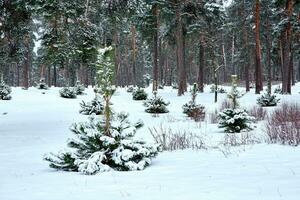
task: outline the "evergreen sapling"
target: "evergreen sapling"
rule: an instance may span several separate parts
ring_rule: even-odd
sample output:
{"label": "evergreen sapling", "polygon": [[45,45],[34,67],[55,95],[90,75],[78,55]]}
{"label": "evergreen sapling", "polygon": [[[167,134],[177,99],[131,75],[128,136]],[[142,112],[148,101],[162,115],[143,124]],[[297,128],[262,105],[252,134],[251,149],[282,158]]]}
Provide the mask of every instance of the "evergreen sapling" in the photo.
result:
{"label": "evergreen sapling", "polygon": [[236,82],[237,76],[233,74],[232,79],[232,89],[230,93],[229,92],[228,97],[232,102],[232,108],[229,108],[225,109],[218,114],[219,122],[219,128],[224,128],[225,132],[229,132],[232,133],[251,130],[253,129],[253,125],[254,117],[248,115],[246,111],[247,110],[241,109],[239,108],[239,104],[238,99],[242,97],[244,95],[238,91]]}
{"label": "evergreen sapling", "polygon": [[38,82],[36,88],[42,90],[48,90],[49,88],[45,81],[45,78],[41,78],[39,82],[39,84]]}
{"label": "evergreen sapling", "polygon": [[81,81],[77,81],[75,86],[74,89],[76,91],[76,95],[83,95],[85,90],[85,86],[84,85],[79,82]]}
{"label": "evergreen sapling", "polygon": [[187,114],[187,115],[197,121],[204,119],[205,115],[205,107],[203,105],[197,104],[196,105],[196,100],[198,89],[198,87],[196,83],[194,83],[192,88],[191,90],[191,94],[192,98],[191,101],[190,101],[182,106],[183,110],[183,113]]}
{"label": "evergreen sapling", "polygon": [[1,81],[0,84],[0,100],[10,100],[12,99],[11,95],[10,95],[12,91],[10,86],[6,84],[5,83],[2,79]]}
{"label": "evergreen sapling", "polygon": [[99,115],[103,114],[104,108],[104,106],[100,98],[96,96],[92,101],[88,102],[82,101],[80,104],[81,108],[79,112],[80,113],[84,115],[93,115],[91,114]]}
{"label": "evergreen sapling", "polygon": [[263,107],[267,107],[276,106],[278,102],[279,104],[280,99],[277,98],[276,95],[272,95],[270,91],[266,91],[268,92],[264,94],[257,99],[257,103],[261,106]]}
{"label": "evergreen sapling", "polygon": [[60,96],[64,98],[69,98],[73,99],[77,98],[76,92],[74,88],[70,87],[65,87],[59,90],[59,92]]}
{"label": "evergreen sapling", "polygon": [[170,111],[167,108],[167,107],[170,103],[163,100],[163,98],[159,96],[157,96],[157,91],[154,91],[153,93],[153,97],[149,99],[148,99],[144,102],[144,106],[148,108],[144,112],[157,114],[160,113],[167,113]]}
{"label": "evergreen sapling", "polygon": [[90,117],[89,121],[73,124],[70,130],[74,133],[75,138],[69,140],[68,145],[70,149],[69,151],[60,152],[56,154],[51,153],[45,156],[45,160],[50,162],[50,167],[60,170],[69,171],[76,171],[89,175],[112,170],[123,171],[138,170],[142,170],[151,164],[151,159],[156,156],[161,149],[159,144],[150,144],[143,141],[134,139],[135,134],[138,128],[142,126],[142,122],[131,124],[128,119],[128,115],[124,113],[112,115],[110,107],[110,100],[115,90],[114,86],[112,85],[113,77],[113,50],[110,46],[109,48],[100,49],[97,65],[98,70],[97,73],[100,93],[102,94],[105,103],[104,108],[104,116],[101,118]]}
{"label": "evergreen sapling", "polygon": [[144,89],[140,88],[136,89],[138,90],[133,91],[132,96],[133,100],[146,100],[148,95],[147,94]]}

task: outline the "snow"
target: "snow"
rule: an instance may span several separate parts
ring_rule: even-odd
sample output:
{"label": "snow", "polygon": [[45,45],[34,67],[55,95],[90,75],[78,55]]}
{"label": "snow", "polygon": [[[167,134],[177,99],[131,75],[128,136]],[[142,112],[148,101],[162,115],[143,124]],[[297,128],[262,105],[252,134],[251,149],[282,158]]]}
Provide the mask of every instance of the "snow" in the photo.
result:
{"label": "snow", "polygon": [[[160,153],[152,162],[150,166],[142,171],[123,172],[109,171],[92,176],[88,176],[73,172],[59,172],[48,167],[48,163],[43,160],[43,154],[50,152],[55,152],[65,147],[67,139],[73,136],[69,128],[73,122],[87,121],[88,116],[78,114],[81,100],[88,101],[94,98],[93,89],[89,88],[86,95],[77,96],[77,99],[66,99],[59,97],[59,88],[51,88],[43,93],[35,88],[24,90],[20,88],[12,88],[12,101],[0,101],[0,199],[7,200],[83,200],[92,200],[104,198],[108,200],[126,199],[135,200],[157,200],[162,199],[183,200],[197,200],[201,199],[210,200],[251,200],[255,199],[270,200],[282,199],[287,200],[298,200],[300,192],[300,148],[267,143],[263,141],[263,123],[258,123],[256,129],[250,133],[261,139],[262,144],[244,145],[237,147],[220,147],[226,136],[222,130],[207,120],[201,123],[190,120],[182,113],[182,105],[190,100],[189,93],[182,97],[177,97],[177,91],[167,87],[163,90],[159,90],[158,94],[170,102],[168,114],[162,114],[157,117],[145,112],[142,101],[132,101],[132,93],[127,93],[125,89],[118,89],[112,100],[114,110],[118,112],[123,111],[128,112],[130,121],[135,122],[142,118],[145,126],[137,131],[136,137],[152,142],[154,141],[148,129],[155,127],[159,130],[159,126],[176,131],[189,131],[201,136],[209,148],[205,150],[186,150]],[[214,94],[209,93],[210,86],[206,86],[204,94],[198,94],[196,101],[206,107],[206,113],[210,113],[220,106],[227,94],[219,94],[219,103],[213,104]],[[293,95],[276,95],[281,99],[280,103],[300,101],[300,83],[292,89]],[[252,91],[240,98],[240,104],[247,109],[255,105],[258,96]],[[81,169],[93,170],[92,162]],[[98,162],[102,155],[94,155],[93,162]],[[129,152],[125,152],[122,156],[131,156]],[[108,171],[108,167],[103,166],[103,171]],[[148,96],[152,88],[147,88]],[[270,112],[275,108],[265,108]]]}

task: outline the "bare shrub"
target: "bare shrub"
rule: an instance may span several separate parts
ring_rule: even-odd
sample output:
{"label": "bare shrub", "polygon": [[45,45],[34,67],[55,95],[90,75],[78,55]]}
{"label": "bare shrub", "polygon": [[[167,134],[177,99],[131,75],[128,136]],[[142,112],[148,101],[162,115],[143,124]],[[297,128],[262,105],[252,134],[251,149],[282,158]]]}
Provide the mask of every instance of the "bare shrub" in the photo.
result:
{"label": "bare shrub", "polygon": [[197,150],[202,149],[206,149],[205,145],[202,139],[202,138],[191,132],[186,131],[186,130],[174,132],[169,128],[164,128],[161,124],[159,128],[154,127],[149,129],[150,132],[156,143],[161,144],[163,150],[170,151],[188,149],[192,149]]}
{"label": "bare shrub", "polygon": [[266,130],[269,137],[270,142],[274,143],[278,142],[282,144],[286,144],[296,146],[300,144],[300,106],[296,103],[283,103],[280,108],[275,109],[273,113],[267,118],[266,126]]}
{"label": "bare shrub", "polygon": [[255,117],[255,121],[258,122],[256,121],[261,121],[265,119],[267,114],[266,110],[262,107],[258,106],[254,106],[248,110],[248,114],[251,116]]}
{"label": "bare shrub", "polygon": [[260,143],[261,140],[257,137],[256,137],[254,133],[250,132],[242,132],[240,133],[226,133],[224,137],[223,145],[228,146],[235,146],[248,145]]}
{"label": "bare shrub", "polygon": [[215,124],[218,123],[218,113],[220,113],[216,110],[208,114],[209,116],[209,120],[211,124]]}
{"label": "bare shrub", "polygon": [[232,102],[228,99],[224,99],[221,104],[220,109],[220,111],[222,111],[226,109],[232,108],[233,107]]}

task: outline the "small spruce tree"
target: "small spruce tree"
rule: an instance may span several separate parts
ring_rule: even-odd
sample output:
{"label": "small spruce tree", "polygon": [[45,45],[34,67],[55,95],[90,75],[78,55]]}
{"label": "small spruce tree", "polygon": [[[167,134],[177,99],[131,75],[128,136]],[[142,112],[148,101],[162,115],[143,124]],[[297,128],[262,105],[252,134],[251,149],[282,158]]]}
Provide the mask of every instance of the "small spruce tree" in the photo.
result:
{"label": "small spruce tree", "polygon": [[88,102],[82,101],[80,104],[81,108],[79,112],[80,113],[84,115],[93,115],[91,114],[99,115],[103,114],[104,108],[104,106],[100,98],[99,97],[95,97],[92,101]]}
{"label": "small spruce tree", "polygon": [[197,121],[204,119],[205,115],[205,107],[203,105],[197,104],[196,105],[196,100],[198,89],[198,87],[196,83],[194,83],[192,88],[191,91],[191,95],[192,97],[191,101],[190,101],[182,106],[183,110],[183,113],[187,114],[187,115]]}
{"label": "small spruce tree", "polygon": [[153,91],[153,97],[149,99],[148,99],[144,102],[144,106],[148,108],[145,111],[148,113],[158,114],[161,113],[167,113],[170,111],[167,108],[167,107],[170,103],[163,100],[163,98],[159,96],[157,96],[157,90]]}
{"label": "small spruce tree", "polygon": [[280,99],[277,98],[276,95],[272,95],[270,91],[267,91],[267,92],[258,98],[257,97],[257,102],[260,106],[265,107],[269,107],[276,106],[278,102],[279,104]]}
{"label": "small spruce tree", "polygon": [[12,91],[10,86],[9,86],[6,84],[5,83],[2,79],[0,82],[0,100],[10,100],[12,99],[11,95],[10,95]]}
{"label": "small spruce tree", "polygon": [[45,81],[45,78],[41,78],[39,82],[36,87],[37,89],[44,90],[48,90],[49,88]]}
{"label": "small spruce tree", "polygon": [[240,132],[244,130],[251,130],[253,129],[252,124],[254,120],[254,118],[248,115],[246,111],[247,110],[241,109],[239,108],[239,104],[238,99],[242,97],[244,95],[238,91],[237,86],[237,76],[233,74],[232,79],[232,88],[230,93],[228,93],[228,97],[232,102],[232,108],[229,108],[225,109],[218,114],[219,122],[219,128],[225,128],[225,132],[232,132],[230,133]]}
{"label": "small spruce tree", "polygon": [[138,90],[133,91],[132,96],[134,101],[135,100],[146,100],[148,95],[147,94],[144,89],[140,88],[136,89]]}
{"label": "small spruce tree", "polygon": [[69,171],[78,171],[89,175],[111,170],[125,171],[134,170],[142,170],[151,164],[151,158],[155,157],[160,150],[160,145],[156,144],[149,144],[143,141],[134,139],[136,130],[142,126],[142,122],[131,124],[128,119],[128,115],[123,113],[112,115],[110,104],[111,106],[110,100],[115,90],[114,86],[112,85],[113,77],[113,49],[109,47],[100,50],[97,64],[98,72],[97,72],[99,84],[99,91],[102,95],[104,100],[104,114],[103,118],[90,117],[89,121],[75,124],[71,127],[71,131],[74,133],[76,138],[69,140],[68,145],[72,150],[55,154],[52,153],[45,156],[45,160],[50,162],[50,167],[60,170]]}
{"label": "small spruce tree", "polygon": [[69,98],[73,99],[77,98],[76,91],[74,88],[70,87],[65,87],[59,90],[59,92],[60,96],[64,98]]}
{"label": "small spruce tree", "polygon": [[83,95],[85,90],[85,86],[84,85],[79,82],[81,81],[77,81],[75,86],[74,89],[76,91],[76,95]]}

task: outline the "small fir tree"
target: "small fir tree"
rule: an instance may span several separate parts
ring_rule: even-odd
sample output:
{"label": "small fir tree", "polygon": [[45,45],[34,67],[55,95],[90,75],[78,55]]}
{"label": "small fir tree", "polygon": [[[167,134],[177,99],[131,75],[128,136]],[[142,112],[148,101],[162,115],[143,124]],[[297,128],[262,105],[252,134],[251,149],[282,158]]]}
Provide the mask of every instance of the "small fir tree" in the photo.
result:
{"label": "small fir tree", "polygon": [[77,81],[75,87],[74,88],[76,92],[76,95],[83,95],[85,90],[85,86],[84,85],[79,82],[81,81]]}
{"label": "small fir tree", "polygon": [[274,89],[274,93],[277,94],[283,94],[281,86],[280,85],[278,86]]}
{"label": "small fir tree", "polygon": [[198,89],[198,87],[196,83],[194,83],[192,88],[191,90],[191,94],[192,98],[191,101],[190,101],[182,106],[183,110],[183,113],[187,114],[188,116],[198,121],[202,119],[204,119],[205,115],[205,107],[203,105],[197,104],[196,105],[196,100]]}
{"label": "small fir tree", "polygon": [[76,91],[74,88],[70,87],[65,87],[59,90],[59,92],[60,96],[64,98],[69,98],[73,99],[77,98]]}
{"label": "small fir tree", "polygon": [[44,90],[48,90],[49,88],[45,81],[45,78],[41,78],[39,82],[36,87],[37,89]]}
{"label": "small fir tree", "polygon": [[147,94],[144,89],[140,88],[139,88],[132,93],[133,100],[146,100],[148,95]]}
{"label": "small fir tree", "polygon": [[277,104],[278,102],[279,104],[280,99],[277,98],[276,95],[272,95],[271,93],[267,91],[268,92],[264,94],[257,99],[257,103],[261,106],[263,107],[267,107],[276,106]]}
{"label": "small fir tree", "polygon": [[244,130],[252,130],[253,128],[253,124],[254,118],[248,115],[246,111],[247,110],[241,109],[239,108],[239,104],[238,99],[242,97],[244,95],[238,91],[237,86],[237,76],[233,75],[235,76],[232,76],[232,89],[230,93],[229,92],[228,97],[232,102],[232,108],[229,108],[225,109],[218,114],[219,122],[219,128],[225,128],[225,132],[232,132],[230,133],[240,132]]}
{"label": "small fir tree", "polygon": [[79,112],[80,113],[84,115],[93,115],[91,114],[99,115],[103,114],[104,108],[104,106],[100,98],[99,97],[95,97],[92,101],[88,102],[82,101],[80,104],[81,108]]}
{"label": "small fir tree", "polygon": [[153,97],[149,99],[148,99],[144,102],[144,106],[148,108],[145,111],[148,113],[152,113],[156,114],[161,113],[167,113],[170,111],[167,108],[167,107],[170,103],[163,100],[163,98],[159,96],[157,96],[157,92],[156,89],[153,93]]}
{"label": "small fir tree", "polygon": [[128,115],[123,113],[113,116],[110,107],[110,100],[115,90],[114,86],[112,85],[113,77],[113,49],[109,47],[100,50],[97,64],[98,70],[97,74],[100,87],[98,91],[102,94],[104,101],[104,119],[90,117],[88,122],[74,124],[71,128],[72,132],[75,134],[76,138],[69,141],[68,145],[72,150],[65,152],[61,152],[57,154],[50,154],[45,156],[45,160],[50,162],[50,167],[60,170],[71,171],[78,171],[87,174],[94,174],[101,172],[112,170],[124,171],[133,170],[142,170],[151,164],[151,158],[155,157],[160,150],[160,145],[154,144],[148,144],[143,141],[134,139],[136,130],[142,126],[142,122],[131,124],[128,119]]}
{"label": "small fir tree", "polygon": [[12,91],[10,86],[9,86],[6,84],[5,83],[2,79],[0,82],[0,100],[10,100],[12,99],[11,95],[10,95]]}
{"label": "small fir tree", "polygon": [[129,85],[131,86],[128,86],[127,91],[129,93],[133,93],[135,91],[135,87],[133,85]]}
{"label": "small fir tree", "polygon": [[213,83],[210,88],[210,93],[214,93],[217,89],[217,93],[226,93],[226,91],[223,87],[219,86],[221,87],[218,86],[216,90],[216,87]]}

